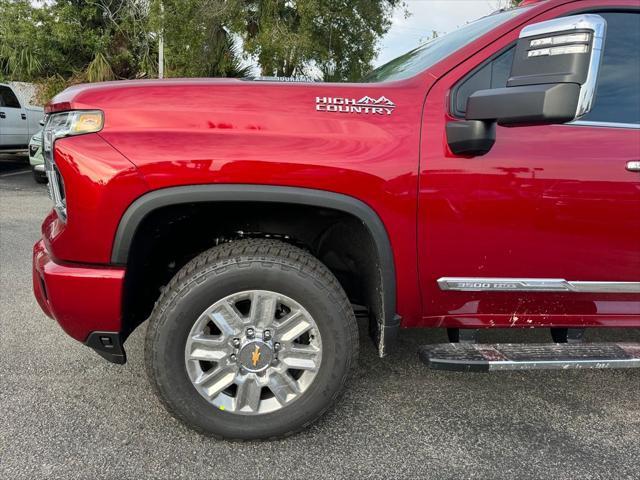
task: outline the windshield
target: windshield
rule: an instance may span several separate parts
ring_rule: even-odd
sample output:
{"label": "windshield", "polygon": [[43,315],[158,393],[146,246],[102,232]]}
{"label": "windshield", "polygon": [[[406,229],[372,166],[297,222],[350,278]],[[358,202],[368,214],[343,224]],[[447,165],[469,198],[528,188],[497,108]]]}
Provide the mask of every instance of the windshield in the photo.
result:
{"label": "windshield", "polygon": [[457,30],[441,37],[437,37],[425,43],[403,55],[375,69],[363,78],[361,82],[375,82],[407,79],[428,68],[465,45],[473,41],[499,25],[508,21],[528,10],[531,7],[523,7],[489,15],[472,22]]}

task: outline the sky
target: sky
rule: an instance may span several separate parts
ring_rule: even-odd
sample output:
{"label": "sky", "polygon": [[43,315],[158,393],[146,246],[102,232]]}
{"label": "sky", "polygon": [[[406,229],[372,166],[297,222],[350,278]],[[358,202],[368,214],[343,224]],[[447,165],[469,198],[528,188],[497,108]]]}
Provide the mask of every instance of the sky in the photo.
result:
{"label": "sky", "polygon": [[486,15],[499,8],[500,4],[505,2],[498,0],[405,0],[410,16],[406,19],[403,10],[397,9],[394,13],[391,27],[380,43],[380,51],[374,62],[374,66],[381,65],[413,48],[431,37],[432,31],[437,31],[439,36],[452,31],[468,22]]}

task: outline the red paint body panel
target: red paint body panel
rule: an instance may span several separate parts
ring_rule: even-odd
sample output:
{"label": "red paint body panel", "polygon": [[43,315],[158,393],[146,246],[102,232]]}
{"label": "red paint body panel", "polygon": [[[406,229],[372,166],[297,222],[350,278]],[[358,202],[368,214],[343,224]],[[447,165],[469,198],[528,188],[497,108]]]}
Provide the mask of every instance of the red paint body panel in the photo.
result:
{"label": "red paint body panel", "polygon": [[[418,322],[407,322],[405,326],[487,327],[550,326],[638,326],[640,318],[640,299],[638,294],[473,292],[440,291],[436,282],[441,277],[561,278],[572,280],[637,282],[640,278],[640,215],[630,213],[640,211],[640,176],[625,169],[626,162],[640,155],[640,130],[631,129],[562,125],[511,128],[497,127],[495,147],[483,157],[461,158],[449,152],[444,133],[445,124],[455,119],[448,112],[449,95],[453,86],[484,61],[517,40],[517,30],[506,34],[440,78],[429,92],[424,110],[423,131],[438,134],[422,136],[418,236],[420,282],[424,302],[423,319]],[[564,5],[536,18],[536,22],[603,4],[597,0]]]}
{"label": "red paint body panel", "polygon": [[133,200],[147,191],[148,187],[133,164],[120,154],[97,134],[91,134],[60,139],[55,142],[55,155],[56,163],[64,179],[68,212],[68,219],[64,223],[53,210],[45,220],[42,227],[43,237],[51,254],[56,260],[76,263],[97,264],[109,264],[111,252],[116,229],[123,213]]}
{"label": "red paint body panel", "polygon": [[[108,269],[117,225],[130,203],[145,193],[162,188],[198,184],[253,184],[304,187],[349,195],[369,205],[380,217],[390,238],[396,268],[397,306],[405,327],[444,326],[493,327],[602,326],[640,326],[640,297],[636,294],[530,294],[440,291],[435,281],[442,276],[557,278],[572,280],[640,281],[640,217],[628,214],[640,210],[640,178],[624,170],[624,163],[640,151],[640,132],[631,130],[569,126],[498,128],[495,148],[485,157],[463,158],[450,154],[444,134],[444,123],[454,120],[448,109],[451,86],[482,62],[515,40],[522,26],[590,7],[636,5],[638,1],[622,0],[616,2],[553,0],[533,4],[528,10],[406,81],[367,84],[279,83],[205,79],[115,82],[69,88],[47,106],[48,113],[78,108],[104,110],[105,126],[100,133],[62,139],[55,142],[55,159],[67,189],[68,220],[63,223],[53,211],[43,224],[44,244],[35,245],[34,289],[41,306],[78,340],[94,330],[119,330],[123,269]],[[360,98],[365,95],[390,98],[397,106],[391,115],[365,115],[315,111],[316,97]],[[45,300],[38,275],[44,275],[49,298]]]}
{"label": "red paint body panel", "polygon": [[[108,159],[114,171],[110,185],[87,185],[105,195],[99,199],[111,204],[110,208],[91,207],[100,217],[82,217],[83,228],[90,224],[97,242],[93,247],[84,249],[82,262],[107,263],[110,255],[115,226],[130,203],[143,193],[144,183],[151,190],[183,185],[243,183],[301,187],[341,193],[357,198],[371,207],[385,224],[393,248],[397,277],[397,312],[405,318],[420,318],[421,308],[417,279],[416,235],[417,179],[421,102],[424,88],[405,82],[393,85],[289,84],[237,81],[196,81],[129,82],[130,89],[119,83],[78,93],[74,108],[99,105],[105,113],[105,127],[99,134],[85,136],[101,138],[124,156]],[[315,107],[316,96],[361,97],[365,95],[390,97],[398,106],[390,117],[316,112]],[[56,162],[75,164],[75,156],[85,149],[78,141],[86,137],[75,137],[56,142]],[[137,166],[138,177],[123,161],[124,157]],[[51,249],[57,256],[63,249],[61,243]],[[69,228],[74,222],[69,198]],[[77,243],[69,242],[69,251],[79,248]],[[165,106],[173,98],[170,112]],[[70,193],[78,188],[70,185],[67,189]]]}
{"label": "red paint body panel", "polygon": [[121,308],[122,288],[124,280],[124,269],[65,265],[56,263],[51,258],[43,242],[39,241],[34,247],[33,258],[33,282],[36,299],[45,312],[56,319],[67,334],[79,341],[83,342],[92,331],[119,331],[121,327]]}

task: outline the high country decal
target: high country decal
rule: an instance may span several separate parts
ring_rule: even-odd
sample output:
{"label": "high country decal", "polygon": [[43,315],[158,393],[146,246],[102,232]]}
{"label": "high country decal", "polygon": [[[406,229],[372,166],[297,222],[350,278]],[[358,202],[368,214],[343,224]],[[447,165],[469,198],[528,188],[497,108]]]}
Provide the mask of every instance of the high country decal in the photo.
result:
{"label": "high country decal", "polygon": [[357,100],[355,98],[333,97],[316,97],[316,110],[324,112],[356,113],[361,114],[386,115],[390,115],[396,107],[395,103],[384,96],[375,99],[369,96],[365,96]]}

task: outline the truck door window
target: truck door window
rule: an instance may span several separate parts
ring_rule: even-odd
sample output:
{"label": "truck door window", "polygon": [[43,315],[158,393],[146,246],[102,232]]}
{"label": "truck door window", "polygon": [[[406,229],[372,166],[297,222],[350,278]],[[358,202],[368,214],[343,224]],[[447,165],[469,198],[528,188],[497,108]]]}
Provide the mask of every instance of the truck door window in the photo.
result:
{"label": "truck door window", "polygon": [[505,87],[508,79],[515,49],[511,47],[484,64],[474,71],[454,87],[453,96],[452,113],[457,116],[464,117],[466,110],[467,99],[473,93],[479,90]]}
{"label": "truck door window", "polygon": [[603,57],[599,75],[594,106],[590,112],[579,120],[582,121],[630,124],[640,125],[640,14],[628,12],[595,12],[604,17],[607,22],[607,30]]}
{"label": "truck door window", "polygon": [[10,88],[5,86],[0,86],[0,94],[2,106],[10,108],[21,108],[18,99]]}

